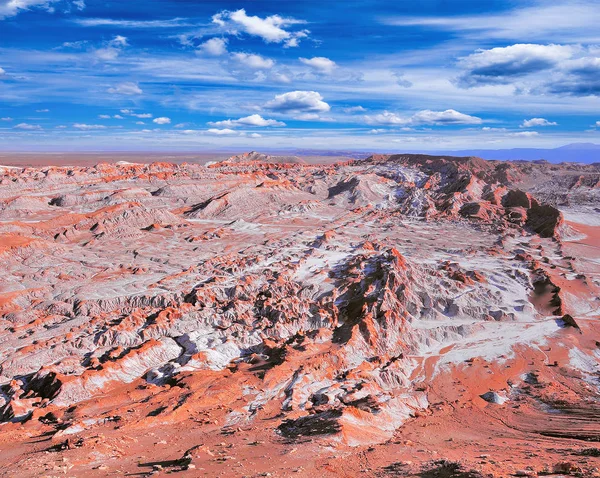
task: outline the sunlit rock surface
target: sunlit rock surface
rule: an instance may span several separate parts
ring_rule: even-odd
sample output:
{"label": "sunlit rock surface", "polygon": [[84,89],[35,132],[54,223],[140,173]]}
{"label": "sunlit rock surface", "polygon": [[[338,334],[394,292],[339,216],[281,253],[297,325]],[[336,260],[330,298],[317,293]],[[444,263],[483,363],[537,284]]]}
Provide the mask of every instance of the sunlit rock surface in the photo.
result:
{"label": "sunlit rock surface", "polygon": [[488,162],[481,159],[386,154],[328,166],[307,164],[297,157],[274,157],[252,152],[207,165],[118,163],[84,167],[0,168],[0,450],[4,476],[50,476],[63,471],[70,476],[179,471],[194,476],[252,476],[267,472],[282,476],[507,476],[529,467],[532,473],[553,473],[562,467],[579,476],[596,476],[599,464],[593,443],[600,441],[600,165]]}

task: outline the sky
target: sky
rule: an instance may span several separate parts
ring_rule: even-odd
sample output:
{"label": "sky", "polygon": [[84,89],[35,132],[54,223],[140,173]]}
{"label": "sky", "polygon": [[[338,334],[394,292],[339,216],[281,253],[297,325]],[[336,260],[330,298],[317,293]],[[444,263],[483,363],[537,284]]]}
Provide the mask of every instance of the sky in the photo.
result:
{"label": "sky", "polygon": [[600,8],[599,1],[431,0],[391,2],[386,0],[309,0],[287,1],[147,0],[138,3],[118,0],[0,0],[0,151],[179,151],[320,149],[389,151],[418,150],[500,149],[518,147],[552,148],[575,142],[600,143]]}

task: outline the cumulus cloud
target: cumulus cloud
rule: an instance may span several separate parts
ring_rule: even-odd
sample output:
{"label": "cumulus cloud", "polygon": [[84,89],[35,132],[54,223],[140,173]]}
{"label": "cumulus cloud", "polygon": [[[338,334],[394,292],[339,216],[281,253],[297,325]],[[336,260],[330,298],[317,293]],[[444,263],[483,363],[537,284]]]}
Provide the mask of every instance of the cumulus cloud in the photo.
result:
{"label": "cumulus cloud", "polygon": [[277,71],[271,71],[270,74],[270,79],[278,83],[287,84],[291,83],[292,81],[289,74],[285,72]]}
{"label": "cumulus cloud", "polygon": [[509,83],[515,78],[551,69],[559,63],[572,57],[575,47],[559,45],[516,44],[505,47],[499,47],[486,50],[480,50],[460,60],[459,65],[466,71],[458,80],[459,86],[466,87],[480,86],[490,84],[504,84]]}
{"label": "cumulus cloud", "polygon": [[293,47],[298,46],[300,39],[307,37],[309,30],[291,31],[287,27],[305,23],[304,21],[291,18],[285,18],[278,15],[273,15],[262,18],[257,16],[251,16],[247,15],[245,9],[240,9],[235,11],[223,11],[217,14],[212,17],[212,22],[217,25],[225,32],[235,35],[241,33],[245,33],[252,36],[257,36],[267,43],[282,43],[287,47]]}
{"label": "cumulus cloud", "polygon": [[579,96],[596,96],[600,95],[600,58],[593,56],[586,56],[568,61],[561,65],[558,74],[551,78],[539,88],[539,92],[562,95]]}
{"label": "cumulus cloud", "polygon": [[211,38],[199,46],[198,52],[201,53],[212,56],[221,56],[227,54],[227,48],[228,40],[224,38]]}
{"label": "cumulus cloud", "polygon": [[481,124],[482,122],[481,118],[464,114],[452,109],[450,109],[443,111],[438,111],[424,110],[417,113],[411,117],[411,123],[414,124],[436,125],[455,124]]}
{"label": "cumulus cloud", "polygon": [[72,125],[75,129],[88,131],[89,130],[95,130],[106,129],[106,126],[103,125],[91,124],[76,123]]}
{"label": "cumulus cloud", "polygon": [[331,108],[329,104],[323,101],[323,97],[316,91],[295,91],[277,95],[273,99],[265,104],[265,108],[273,111],[299,113],[319,113],[329,111]]}
{"label": "cumulus cloud", "polygon": [[600,96],[600,60],[597,47],[590,47],[551,44],[547,45],[527,44],[517,44],[509,46],[478,51],[460,60],[459,65],[465,70],[455,81],[459,87],[466,88],[505,84],[514,86],[517,93],[522,93],[567,96]]}
{"label": "cumulus cloud", "polygon": [[5,75],[6,77],[6,71],[2,68],[0,66],[0,78],[4,77]]}
{"label": "cumulus cloud", "polygon": [[221,136],[224,135],[233,135],[238,133],[234,130],[226,128],[223,129],[211,128],[206,131],[209,134]]}
{"label": "cumulus cloud", "polygon": [[251,138],[261,138],[262,136],[261,134],[257,133],[252,133],[248,135]]}
{"label": "cumulus cloud", "polygon": [[154,123],[157,124],[162,125],[169,124],[171,123],[171,119],[167,117],[158,117],[153,120]]}
{"label": "cumulus cloud", "polygon": [[600,121],[596,121],[595,125],[596,127],[600,127]]}
{"label": "cumulus cloud", "polygon": [[234,53],[230,56],[234,61],[239,63],[249,68],[258,70],[263,69],[269,69],[273,67],[275,63],[275,61],[271,59],[263,57],[257,54],[239,53]]}
{"label": "cumulus cloud", "polygon": [[409,117],[403,117],[389,111],[385,111],[376,115],[370,115],[364,117],[368,124],[390,125],[441,125],[482,124],[482,119],[477,117],[464,114],[452,109],[442,111],[422,110]]}
{"label": "cumulus cloud", "polygon": [[551,122],[546,119],[542,118],[533,118],[528,120],[524,120],[520,127],[523,128],[527,128],[545,126],[557,126],[557,122]]}
{"label": "cumulus cloud", "polygon": [[215,122],[208,123],[212,126],[222,127],[226,127],[230,128],[238,126],[265,127],[270,126],[274,126],[281,127],[287,125],[283,122],[272,119],[266,119],[258,114],[254,114],[249,116],[237,119],[238,120],[226,120]]}
{"label": "cumulus cloud", "polygon": [[131,82],[125,82],[117,85],[108,89],[108,92],[112,94],[131,95],[138,95],[143,93],[143,90],[139,87],[137,83]]}
{"label": "cumulus cloud", "polygon": [[40,130],[44,129],[39,125],[35,125],[26,123],[21,123],[14,126],[14,129],[25,130],[35,131],[36,130]]}
{"label": "cumulus cloud", "polygon": [[112,117],[110,116],[111,115],[102,114],[98,115],[98,118],[101,119],[109,119]]}
{"label": "cumulus cloud", "polygon": [[324,57],[314,57],[309,59],[307,58],[299,58],[300,61],[311,68],[319,73],[329,75],[337,68],[337,64],[333,61],[328,58]]}
{"label": "cumulus cloud", "polygon": [[3,121],[8,122],[13,121],[13,118],[9,117],[2,117],[1,119],[0,117],[0,121]]}
{"label": "cumulus cloud", "polygon": [[411,121],[407,118],[401,117],[394,113],[387,111],[374,115],[365,116],[366,122],[370,124],[393,125],[402,125],[407,124]]}

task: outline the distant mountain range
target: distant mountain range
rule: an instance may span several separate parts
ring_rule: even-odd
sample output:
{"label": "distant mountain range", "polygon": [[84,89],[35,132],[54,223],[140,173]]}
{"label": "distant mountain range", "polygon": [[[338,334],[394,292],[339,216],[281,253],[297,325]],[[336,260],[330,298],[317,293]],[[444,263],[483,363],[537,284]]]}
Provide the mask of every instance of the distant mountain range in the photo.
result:
{"label": "distant mountain range", "polygon": [[[524,160],[528,161],[545,160],[552,163],[569,162],[593,163],[600,162],[600,145],[591,143],[574,143],[553,149],[530,148],[496,149],[444,150],[427,151],[421,150],[383,150],[378,152],[393,153],[417,153],[437,155],[468,156],[476,156],[491,160]],[[294,154],[301,156],[311,155],[320,156],[341,156],[358,159],[366,158],[373,153],[356,151],[327,151],[305,150],[295,150]]]}
{"label": "distant mountain range", "polygon": [[496,160],[522,160],[533,161],[542,159],[553,163],[568,162],[572,162],[591,163],[600,162],[600,145],[589,143],[575,143],[552,149],[522,148],[491,150],[472,150],[450,151],[445,153],[460,156],[478,156],[485,159]]}

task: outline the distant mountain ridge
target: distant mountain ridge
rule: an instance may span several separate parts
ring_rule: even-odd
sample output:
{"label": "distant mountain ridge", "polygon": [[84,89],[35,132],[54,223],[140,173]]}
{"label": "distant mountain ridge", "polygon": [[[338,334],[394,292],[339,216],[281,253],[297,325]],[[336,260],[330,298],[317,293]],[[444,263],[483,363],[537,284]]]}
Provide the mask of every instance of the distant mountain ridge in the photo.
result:
{"label": "distant mountain ridge", "polygon": [[[569,162],[577,162],[590,164],[600,162],[600,145],[592,143],[572,143],[554,149],[534,148],[488,149],[444,150],[395,150],[398,152],[404,154],[447,155],[462,157],[479,157],[490,160],[519,160],[530,161],[545,160],[552,163]],[[356,159],[364,159],[378,152],[342,151],[293,150],[295,154],[302,156],[308,153],[321,156],[336,155],[342,155]],[[394,150],[379,150],[383,152],[393,154]]]}
{"label": "distant mountain ridge", "polygon": [[491,160],[524,160],[528,161],[545,160],[552,163],[569,162],[593,163],[600,162],[600,145],[592,143],[572,143],[553,149],[531,148],[519,148],[492,150],[480,149],[451,151],[447,151],[447,154],[462,156],[476,156]]}

